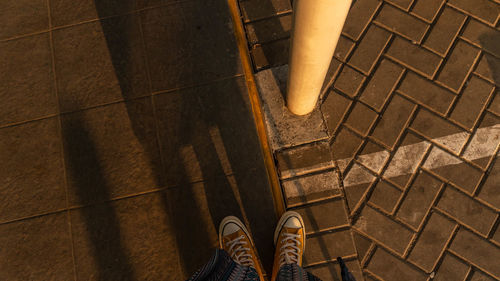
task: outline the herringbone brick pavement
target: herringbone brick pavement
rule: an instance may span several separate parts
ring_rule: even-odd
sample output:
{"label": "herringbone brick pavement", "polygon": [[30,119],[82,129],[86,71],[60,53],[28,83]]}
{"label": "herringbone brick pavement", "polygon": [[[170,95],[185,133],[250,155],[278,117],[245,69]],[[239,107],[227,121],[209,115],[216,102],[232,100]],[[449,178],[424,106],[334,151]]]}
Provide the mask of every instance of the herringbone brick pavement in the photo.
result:
{"label": "herringbone brick pavement", "polygon": [[[500,280],[500,161],[498,155],[500,140],[500,99],[497,95],[500,83],[500,33],[499,28],[500,0],[356,0],[352,6],[328,73],[320,102],[320,108],[329,136],[328,141],[315,141],[275,152],[288,207],[303,213],[308,225],[308,247],[305,260],[308,268],[326,280],[338,280],[338,274],[334,271],[335,257],[343,255],[359,280]],[[255,71],[287,64],[292,8],[289,0],[241,0],[240,5]]]}

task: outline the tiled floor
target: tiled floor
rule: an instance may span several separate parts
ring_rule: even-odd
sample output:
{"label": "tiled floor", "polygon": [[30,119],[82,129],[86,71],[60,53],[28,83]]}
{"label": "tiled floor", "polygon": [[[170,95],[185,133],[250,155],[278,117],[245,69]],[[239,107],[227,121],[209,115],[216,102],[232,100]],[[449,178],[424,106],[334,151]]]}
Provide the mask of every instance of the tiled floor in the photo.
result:
{"label": "tiled floor", "polygon": [[[305,260],[308,268],[326,280],[338,280],[335,257],[340,255],[351,262],[351,269],[359,280],[500,280],[499,262],[500,250],[500,184],[499,171],[500,119],[499,101],[500,69],[500,3],[495,0],[354,0],[327,75],[319,110],[325,123],[316,126],[328,132],[327,136],[310,134],[310,139],[291,144],[281,144],[275,154],[288,207],[302,212],[310,228]],[[256,76],[262,81],[281,82],[281,73],[286,72],[291,28],[289,21],[292,10],[289,0],[240,0]],[[290,127],[297,122],[289,118]],[[315,114],[303,118],[312,120]]]}
{"label": "tiled floor", "polygon": [[28,1],[6,0],[0,14],[0,280],[184,280],[206,261],[217,241],[217,225],[225,215],[239,215],[249,224],[264,260],[269,265],[272,254],[272,233],[276,217],[235,42],[230,15],[225,1],[147,1],[51,0]]}

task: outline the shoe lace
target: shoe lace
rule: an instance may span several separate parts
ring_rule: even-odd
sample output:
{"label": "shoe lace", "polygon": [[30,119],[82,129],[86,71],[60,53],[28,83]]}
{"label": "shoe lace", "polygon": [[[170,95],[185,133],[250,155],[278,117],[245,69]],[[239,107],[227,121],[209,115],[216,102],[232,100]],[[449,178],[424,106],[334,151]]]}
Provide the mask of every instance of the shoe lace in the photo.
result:
{"label": "shoe lace", "polygon": [[283,244],[280,248],[280,267],[285,264],[289,264],[298,263],[299,258],[301,253],[301,249],[299,247],[301,243],[298,239],[302,236],[298,235],[300,234],[284,233],[281,235],[284,237],[281,241],[282,245]]}
{"label": "shoe lace", "polygon": [[230,253],[232,259],[236,261],[238,263],[245,266],[255,267],[254,260],[253,262],[252,256],[250,253],[250,248],[248,247],[244,247],[247,243],[247,241],[243,240],[244,236],[242,235],[228,242],[229,250],[228,252]]}

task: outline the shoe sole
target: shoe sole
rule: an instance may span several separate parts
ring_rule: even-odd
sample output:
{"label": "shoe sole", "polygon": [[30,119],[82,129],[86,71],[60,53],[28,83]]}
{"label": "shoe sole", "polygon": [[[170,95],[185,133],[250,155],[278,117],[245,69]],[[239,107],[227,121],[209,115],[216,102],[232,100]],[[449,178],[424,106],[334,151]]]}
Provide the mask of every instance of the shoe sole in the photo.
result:
{"label": "shoe sole", "polygon": [[250,242],[254,248],[255,248],[253,240],[248,230],[240,219],[234,216],[226,216],[221,222],[219,226],[219,244],[221,249],[223,248],[222,241],[223,241],[222,236],[224,226],[228,224],[229,223],[234,223],[240,227],[247,236],[248,237]]}
{"label": "shoe sole", "polygon": [[[304,235],[306,234],[305,226],[304,222],[301,216],[301,215],[296,212],[292,211],[288,211],[283,214],[278,223],[274,233],[274,243],[275,247],[278,239],[278,237],[280,232],[287,220],[292,217],[297,217],[299,220],[301,224],[303,231]],[[305,246],[306,241],[305,236],[304,238],[304,251],[305,249],[306,244]]]}

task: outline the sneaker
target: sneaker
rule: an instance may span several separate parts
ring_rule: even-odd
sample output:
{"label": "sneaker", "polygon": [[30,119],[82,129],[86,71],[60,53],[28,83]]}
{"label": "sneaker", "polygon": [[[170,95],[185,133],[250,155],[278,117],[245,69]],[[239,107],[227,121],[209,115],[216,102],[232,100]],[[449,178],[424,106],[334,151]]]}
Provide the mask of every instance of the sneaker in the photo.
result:
{"label": "sneaker", "polygon": [[237,264],[254,268],[257,272],[261,280],[264,280],[263,275],[262,267],[259,261],[253,241],[247,229],[241,221],[237,217],[229,216],[222,220],[219,227],[219,236],[220,248],[226,251]]}
{"label": "sneaker", "polygon": [[302,259],[305,248],[305,228],[303,220],[299,213],[289,211],[284,213],[279,221],[274,234],[274,243],[276,248],[274,258],[272,277],[272,281],[276,279],[280,268],[286,264],[296,264],[302,267]]}

